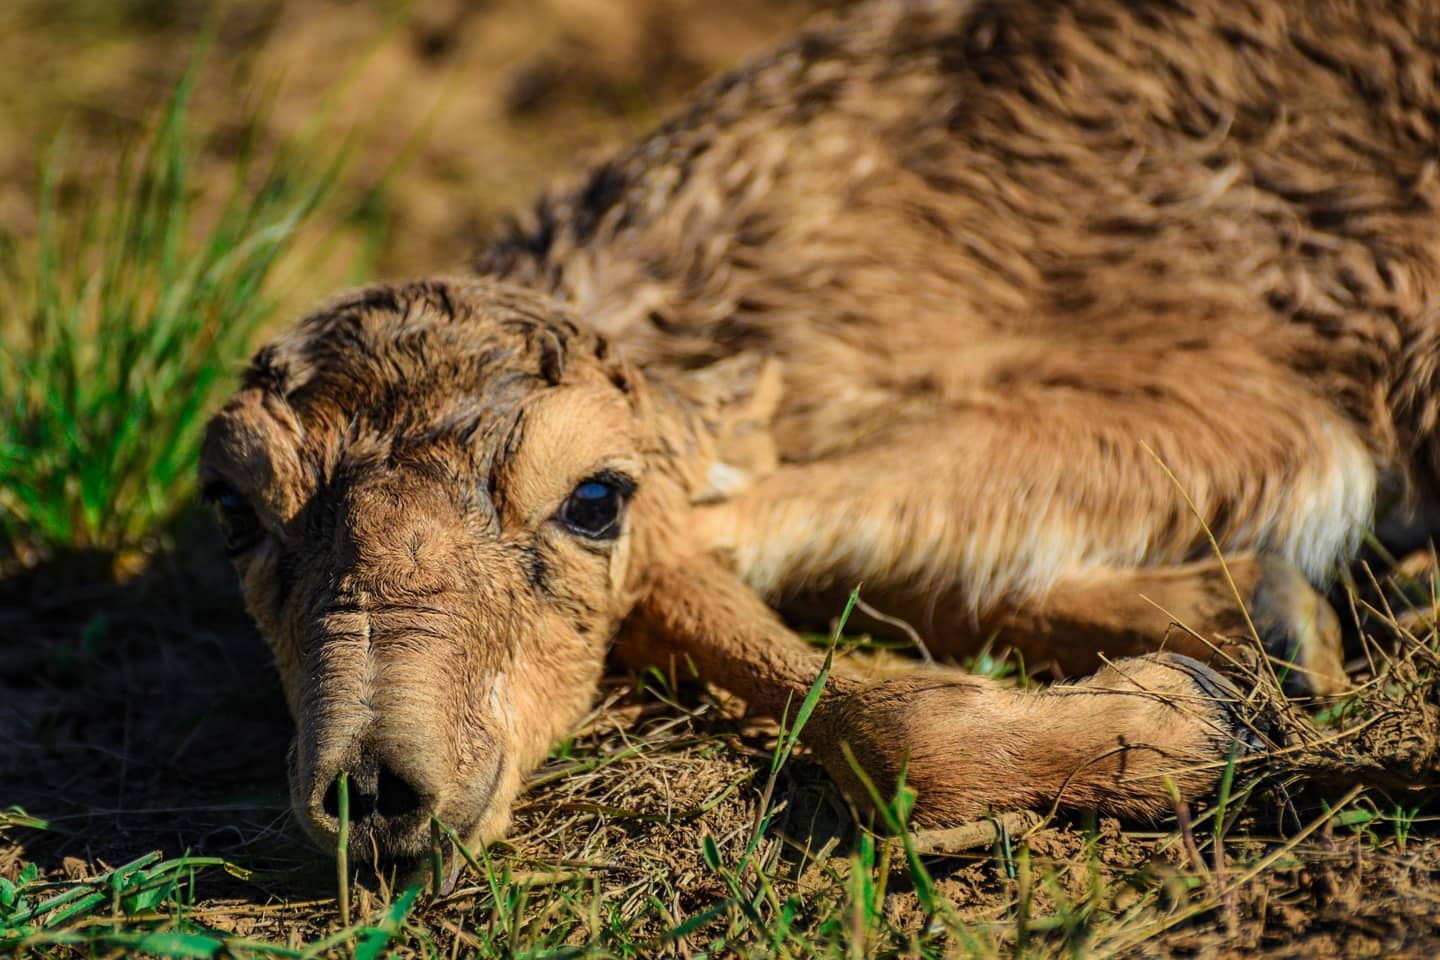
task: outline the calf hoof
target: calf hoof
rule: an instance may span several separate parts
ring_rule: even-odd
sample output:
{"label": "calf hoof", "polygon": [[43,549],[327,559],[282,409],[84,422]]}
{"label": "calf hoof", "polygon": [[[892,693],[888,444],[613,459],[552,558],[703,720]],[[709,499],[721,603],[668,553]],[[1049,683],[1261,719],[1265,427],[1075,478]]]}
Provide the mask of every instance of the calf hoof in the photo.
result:
{"label": "calf hoof", "polygon": [[1295,566],[1283,558],[1268,556],[1262,559],[1260,576],[1253,591],[1249,608],[1251,617],[1262,644],[1285,693],[1292,696],[1326,696],[1344,692],[1350,685],[1344,670],[1343,644],[1339,620],[1329,602],[1317,592]]}
{"label": "calf hoof", "polygon": [[1211,742],[1211,749],[1199,742],[1193,746],[1197,752],[1228,756],[1233,750],[1239,755],[1258,753],[1271,745],[1271,729],[1257,711],[1248,707],[1247,700],[1236,686],[1218,671],[1194,658],[1173,652],[1159,652],[1150,655],[1117,661],[1073,688],[1078,690],[1137,694],[1150,697],[1193,718],[1197,726]]}

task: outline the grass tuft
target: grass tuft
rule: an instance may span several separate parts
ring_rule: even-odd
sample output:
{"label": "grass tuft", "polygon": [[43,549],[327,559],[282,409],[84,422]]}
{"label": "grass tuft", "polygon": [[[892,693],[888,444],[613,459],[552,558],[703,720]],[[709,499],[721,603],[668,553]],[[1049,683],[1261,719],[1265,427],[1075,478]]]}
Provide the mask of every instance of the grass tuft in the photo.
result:
{"label": "grass tuft", "polygon": [[205,420],[219,402],[258,327],[272,315],[277,303],[271,280],[277,262],[292,253],[298,230],[332,192],[345,159],[345,149],[281,148],[262,161],[253,132],[240,149],[227,195],[217,204],[199,196],[190,178],[194,149],[186,133],[187,108],[199,57],[173,91],[137,158],[123,154],[113,182],[87,191],[78,201],[58,202],[65,153],[58,144],[43,163],[38,236],[31,256],[22,257],[19,244],[1,244],[0,309],[8,316],[0,326],[0,559],[30,563],[66,550],[117,551],[139,547],[177,513],[191,491]]}

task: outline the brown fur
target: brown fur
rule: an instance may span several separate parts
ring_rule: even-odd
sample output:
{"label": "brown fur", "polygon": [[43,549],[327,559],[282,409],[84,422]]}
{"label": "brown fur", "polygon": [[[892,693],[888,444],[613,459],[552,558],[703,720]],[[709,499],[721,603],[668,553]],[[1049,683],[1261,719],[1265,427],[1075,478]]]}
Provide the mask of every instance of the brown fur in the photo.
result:
{"label": "brown fur", "polygon": [[[1365,526],[1427,505],[1440,468],[1435,398],[1440,184],[1440,9],[1427,2],[1024,1],[871,4],[709,87],[686,114],[538,208],[479,259],[485,278],[371,288],[334,304],[258,355],[241,392],[212,425],[201,474],[222,502],[250,608],[273,646],[299,730],[292,774],[296,810],[320,838],[334,830],[324,794],[338,769],[354,770],[382,850],[417,853],[428,809],[482,840],[499,834],[525,773],[587,708],[609,644],[637,663],[679,655],[773,713],[799,700],[820,662],[769,610],[823,610],[854,583],[950,653],[994,635],[1066,671],[1093,670],[1102,656],[1138,656],[1049,694],[1017,693],[953,671],[921,668],[879,681],[835,675],[807,733],[840,782],[856,787],[841,742],[884,784],[906,769],[924,824],[974,817],[988,806],[1054,802],[1148,816],[1169,805],[1163,773],[1193,796],[1212,782],[1239,729],[1213,673],[1160,647],[1201,656],[1247,632],[1230,584],[1250,607],[1263,640],[1319,692],[1343,684],[1333,615],[1311,588],[1353,557]],[[634,487],[614,542],[579,538],[556,519],[572,489],[595,475],[622,476]],[[1211,559],[1206,526],[1229,559]]]}

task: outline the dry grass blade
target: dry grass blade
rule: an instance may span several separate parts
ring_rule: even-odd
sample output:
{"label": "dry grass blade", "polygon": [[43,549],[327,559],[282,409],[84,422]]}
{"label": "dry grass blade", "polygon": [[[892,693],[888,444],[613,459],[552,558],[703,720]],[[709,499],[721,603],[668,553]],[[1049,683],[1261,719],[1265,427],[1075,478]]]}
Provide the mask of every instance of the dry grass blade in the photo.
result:
{"label": "dry grass blade", "polygon": [[[911,842],[916,853],[925,856],[955,855],[990,848],[1007,836],[1021,836],[1045,823],[1041,815],[1032,811],[1011,811],[952,828],[915,831],[911,832]],[[898,840],[891,838],[887,842],[903,850],[903,844]]]}
{"label": "dry grass blade", "polygon": [[[1216,908],[1222,902],[1222,893],[1215,891],[1195,904],[1155,923],[1140,926],[1119,937],[1103,950],[1095,954],[1096,958],[1120,955],[1167,930]],[[1353,788],[1338,801],[1328,813],[1312,822],[1237,877],[1229,889],[1237,889],[1254,880],[1277,861],[1286,856],[1319,829],[1329,823],[1359,795],[1363,788],[1358,786]]]}

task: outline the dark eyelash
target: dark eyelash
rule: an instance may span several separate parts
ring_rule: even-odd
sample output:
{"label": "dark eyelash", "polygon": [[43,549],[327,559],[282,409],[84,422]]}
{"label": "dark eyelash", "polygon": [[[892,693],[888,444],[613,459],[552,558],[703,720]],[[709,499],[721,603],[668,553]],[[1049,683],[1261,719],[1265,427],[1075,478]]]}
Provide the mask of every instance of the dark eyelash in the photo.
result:
{"label": "dark eyelash", "polygon": [[610,470],[603,470],[586,478],[580,483],[595,482],[607,483],[613,486],[621,496],[628,499],[637,489],[636,481],[626,474]]}

